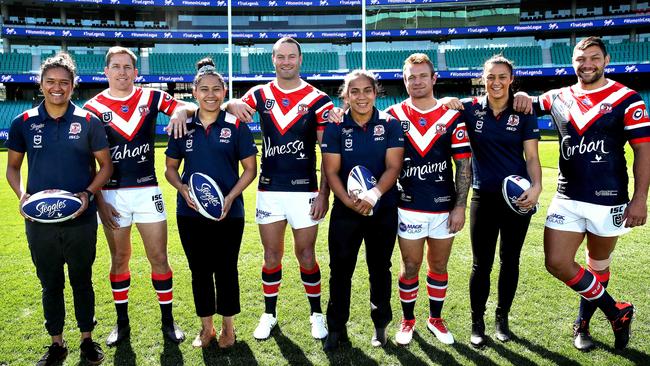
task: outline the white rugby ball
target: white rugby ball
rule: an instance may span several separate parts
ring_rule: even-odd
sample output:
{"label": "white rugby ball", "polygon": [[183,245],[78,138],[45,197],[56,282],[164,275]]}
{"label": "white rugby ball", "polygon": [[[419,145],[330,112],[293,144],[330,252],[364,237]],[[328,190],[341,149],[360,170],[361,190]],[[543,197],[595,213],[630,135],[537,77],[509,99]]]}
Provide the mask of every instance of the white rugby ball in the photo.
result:
{"label": "white rugby ball", "polygon": [[224,197],[218,185],[212,178],[205,174],[201,173],[194,173],[190,176],[189,183],[189,193],[191,197],[198,209],[198,212],[205,217],[212,220],[217,220],[222,216]]}
{"label": "white rugby ball", "polygon": [[[356,165],[358,166],[353,167],[348,176],[347,183],[347,190],[348,194],[352,197],[356,197],[362,200],[366,193],[377,185],[377,181],[370,170],[365,167],[361,165]],[[372,215],[372,211],[368,215]]]}
{"label": "white rugby ball", "polygon": [[517,200],[525,191],[531,187],[531,183],[527,179],[517,175],[511,175],[503,179],[502,190],[503,197],[508,207],[519,215],[531,215],[537,212],[537,205],[531,209],[523,209],[516,205]]}
{"label": "white rugby ball", "polygon": [[25,215],[34,221],[44,223],[56,223],[65,221],[71,219],[76,212],[81,208],[82,204],[81,200],[70,192],[63,190],[55,189],[51,189],[38,192],[30,196],[22,205],[22,209]]}

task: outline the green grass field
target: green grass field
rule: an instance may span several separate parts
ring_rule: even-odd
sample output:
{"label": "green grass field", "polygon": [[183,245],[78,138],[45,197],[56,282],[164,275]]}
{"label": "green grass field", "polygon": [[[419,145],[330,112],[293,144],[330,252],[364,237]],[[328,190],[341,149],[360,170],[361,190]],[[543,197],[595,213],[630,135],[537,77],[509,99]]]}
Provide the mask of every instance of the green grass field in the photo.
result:
{"label": "green grass field", "polygon": [[[449,265],[449,290],[443,313],[457,342],[451,346],[441,345],[424,325],[428,307],[425,287],[421,286],[416,311],[418,319],[414,340],[408,348],[390,344],[382,349],[374,349],[369,345],[373,327],[369,314],[369,295],[366,264],[361,253],[354,279],[351,318],[348,325],[353,347],[331,355],[323,353],[321,342],[310,337],[308,305],[288,235],[283,279],[278,306],[279,326],[268,341],[260,342],[253,339],[252,332],[263,309],[260,275],[262,250],[254,218],[255,182],[244,192],[247,211],[245,234],[239,261],[242,311],[235,319],[238,337],[236,347],[223,352],[215,346],[205,350],[195,350],[189,345],[201,326],[194,312],[188,266],[179,241],[175,219],[175,192],[163,178],[164,149],[156,148],[158,174],[169,214],[169,258],[174,271],[174,308],[176,321],[187,332],[188,340],[178,346],[165,342],[159,328],[159,311],[156,296],[150,282],[150,270],[138,235],[133,235],[132,279],[130,292],[131,340],[114,349],[106,349],[106,364],[127,365],[282,365],[286,364],[305,365],[341,364],[358,365],[419,365],[432,364],[455,365],[575,365],[588,364],[609,365],[650,364],[650,277],[647,258],[649,227],[638,228],[620,240],[612,267],[612,278],[609,289],[614,297],[634,302],[638,308],[633,338],[628,349],[622,352],[613,350],[613,337],[609,324],[599,311],[592,322],[592,333],[599,348],[587,354],[575,350],[572,345],[571,326],[577,312],[578,296],[564,285],[550,276],[544,268],[542,237],[545,210],[554,192],[557,172],[557,142],[545,141],[540,144],[544,177],[544,191],[541,197],[542,213],[534,216],[522,255],[519,288],[510,317],[511,329],[516,336],[512,342],[504,344],[494,340],[483,350],[474,350],[469,344],[470,322],[468,283],[472,259],[467,228],[456,238]],[[18,201],[4,180],[0,185],[0,213],[3,238],[0,245],[0,365],[31,365],[37,361],[50,341],[43,326],[40,288],[26,243],[23,222],[17,211]],[[108,276],[110,258],[104,236],[100,229],[94,274],[97,326],[94,336],[102,345],[115,320],[115,316]],[[71,290],[66,288],[67,316],[65,331],[71,351],[65,365],[79,364],[78,335],[73,314]],[[329,260],[327,246],[328,219],[321,225],[317,246],[318,257],[323,274],[323,307],[328,299]],[[399,265],[399,250],[394,251],[392,271],[395,285],[392,299],[393,315],[390,333],[392,338],[401,315],[396,286]],[[496,299],[496,276],[500,265],[496,260],[492,277],[492,289],[486,320],[489,336],[493,333],[493,315]],[[0,152],[0,166],[6,167],[6,152]],[[584,253],[580,250],[577,256],[579,263],[584,263]],[[422,268],[421,281],[427,275]]]}

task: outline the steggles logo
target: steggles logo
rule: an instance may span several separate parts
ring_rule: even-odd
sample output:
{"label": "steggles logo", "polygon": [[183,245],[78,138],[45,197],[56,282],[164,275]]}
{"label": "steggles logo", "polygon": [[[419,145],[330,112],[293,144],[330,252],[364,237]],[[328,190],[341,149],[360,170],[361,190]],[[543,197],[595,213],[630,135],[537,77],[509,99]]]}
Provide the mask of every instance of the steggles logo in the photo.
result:
{"label": "steggles logo", "polygon": [[219,198],[215,196],[212,194],[210,185],[206,183],[203,183],[199,188],[198,190],[201,194],[199,198],[199,199],[205,203],[201,204],[205,207],[209,205],[216,206],[220,205],[220,203]]}
{"label": "steggles logo", "polygon": [[56,201],[58,202],[52,204],[48,204],[44,202],[41,202],[35,206],[38,213],[37,217],[46,217],[50,218],[55,217],[60,217],[63,215],[59,212],[66,207],[65,201],[61,200]]}

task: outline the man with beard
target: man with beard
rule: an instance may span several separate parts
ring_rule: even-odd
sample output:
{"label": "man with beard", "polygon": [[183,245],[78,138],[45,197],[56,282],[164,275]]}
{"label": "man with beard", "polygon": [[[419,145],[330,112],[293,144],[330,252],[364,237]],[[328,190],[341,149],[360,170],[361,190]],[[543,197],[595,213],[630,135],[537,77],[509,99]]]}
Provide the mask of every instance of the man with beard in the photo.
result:
{"label": "man with beard", "polygon": [[[584,351],[592,349],[594,344],[589,332],[589,322],[596,309],[600,308],[610,321],[615,337],[615,349],[625,348],[629,341],[631,324],[636,310],[631,303],[615,301],[606,289],[609,281],[612,256],[618,237],[634,227],[644,225],[647,217],[647,194],[650,181],[650,170],[641,166],[650,159],[650,122],[645,104],[637,92],[603,76],[610,59],[603,41],[596,37],[589,37],[582,40],[575,46],[572,61],[578,80],[575,85],[549,91],[532,100],[524,94],[518,96],[514,106],[516,110],[525,112],[534,106],[538,114],[550,114],[558,130],[560,142],[560,155],[557,193],[548,209],[544,238],[546,268],[553,275],[582,296],[578,317],[574,325],[574,347]],[[634,190],[631,201],[628,195],[628,178],[624,146],[626,141],[630,143],[634,154],[633,172],[634,176]],[[586,235],[586,269],[575,262],[575,255]]]}

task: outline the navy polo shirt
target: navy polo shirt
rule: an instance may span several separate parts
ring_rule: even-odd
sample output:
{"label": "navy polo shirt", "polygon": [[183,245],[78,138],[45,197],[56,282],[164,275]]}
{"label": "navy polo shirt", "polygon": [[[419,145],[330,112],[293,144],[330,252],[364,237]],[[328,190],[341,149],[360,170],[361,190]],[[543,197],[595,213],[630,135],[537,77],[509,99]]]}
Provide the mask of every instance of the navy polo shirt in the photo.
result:
{"label": "navy polo shirt", "polygon": [[462,100],[465,108],[463,112],[472,150],[473,188],[489,192],[501,192],[503,178],[515,174],[530,179],[526,166],[523,141],[540,138],[536,115],[515,112],[511,104],[496,117],[488,104],[486,96],[478,98],[466,98]]}
{"label": "navy polo shirt", "polygon": [[[350,170],[357,165],[362,165],[369,169],[378,181],[386,169],[385,160],[387,148],[404,147],[404,138],[400,122],[385,112],[379,111],[375,108],[372,117],[363,127],[358,125],[352,118],[349,112],[345,114],[342,123],[330,123],[326,126],[322,140],[321,149],[323,153],[341,154],[341,164],[339,172],[339,176],[345,187]],[[389,191],[384,193],[374,209],[379,210],[384,207],[397,207],[397,189],[394,185]],[[334,203],[338,201],[337,196]]]}
{"label": "navy polo shirt", "polygon": [[[51,118],[45,109],[44,103],[19,115],[12,121],[8,139],[4,144],[7,148],[17,152],[27,154],[28,170],[27,185],[26,190],[28,194],[33,194],[46,189],[60,189],[75,193],[83,191],[89,186],[93,179],[94,153],[109,146],[103,126],[98,118],[70,102],[64,115],[55,119]],[[88,208],[81,216],[95,214],[96,210],[95,203],[91,201]]]}
{"label": "navy polo shirt", "polygon": [[[239,178],[239,161],[258,153],[251,131],[246,124],[241,122],[233,115],[222,111],[215,122],[204,128],[198,117],[198,110],[194,116],[192,122],[188,124],[188,134],[178,139],[171,137],[168,142],[166,153],[168,157],[179,160],[184,160],[184,168],[181,177],[183,183],[188,184],[190,175],[197,172],[205,174],[214,179],[225,197],[235,185]],[[183,216],[201,216],[198,212],[189,207],[180,193],[177,193],[177,214]],[[243,199],[240,194],[233,202],[227,217],[244,217],[244,208]]]}

